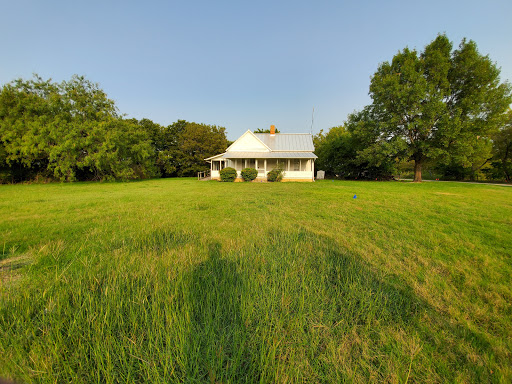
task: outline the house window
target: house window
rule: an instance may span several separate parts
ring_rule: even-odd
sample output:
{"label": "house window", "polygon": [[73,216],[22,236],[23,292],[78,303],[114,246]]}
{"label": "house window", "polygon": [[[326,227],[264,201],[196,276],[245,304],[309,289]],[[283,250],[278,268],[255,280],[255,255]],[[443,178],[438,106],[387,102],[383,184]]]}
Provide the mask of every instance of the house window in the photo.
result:
{"label": "house window", "polygon": [[300,171],[300,160],[294,160],[293,163],[293,170],[296,171]]}

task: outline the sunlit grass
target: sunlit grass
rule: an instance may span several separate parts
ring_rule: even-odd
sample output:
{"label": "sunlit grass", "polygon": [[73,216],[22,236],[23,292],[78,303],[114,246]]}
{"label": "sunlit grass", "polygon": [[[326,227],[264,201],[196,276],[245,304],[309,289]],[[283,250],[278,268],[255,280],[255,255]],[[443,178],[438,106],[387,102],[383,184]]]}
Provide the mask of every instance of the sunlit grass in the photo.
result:
{"label": "sunlit grass", "polygon": [[200,182],[189,179],[169,179],[129,183],[96,184],[92,183],[2,186],[0,191],[0,376],[27,382],[302,382],[508,382],[512,380],[512,291],[511,287],[512,221],[512,187],[452,183],[334,182],[268,184]]}

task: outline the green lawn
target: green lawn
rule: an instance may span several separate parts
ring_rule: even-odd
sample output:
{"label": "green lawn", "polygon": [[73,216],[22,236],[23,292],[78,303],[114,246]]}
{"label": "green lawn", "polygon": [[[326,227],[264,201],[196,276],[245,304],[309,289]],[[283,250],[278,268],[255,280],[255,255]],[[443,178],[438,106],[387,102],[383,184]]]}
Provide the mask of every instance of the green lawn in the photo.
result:
{"label": "green lawn", "polygon": [[27,382],[200,382],[223,383],[256,382],[266,383],[303,382],[512,382],[512,187],[451,183],[434,183],[325,181],[314,183],[235,183],[199,182],[192,179],[163,179],[129,183],[88,183],[0,186],[0,376]]}

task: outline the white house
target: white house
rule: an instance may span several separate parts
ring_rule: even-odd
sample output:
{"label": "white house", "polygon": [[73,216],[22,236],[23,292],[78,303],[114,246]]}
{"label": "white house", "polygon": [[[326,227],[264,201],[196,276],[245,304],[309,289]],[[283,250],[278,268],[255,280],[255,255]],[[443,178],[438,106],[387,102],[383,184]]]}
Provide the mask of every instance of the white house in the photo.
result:
{"label": "white house", "polygon": [[270,133],[254,133],[248,130],[221,154],[205,159],[210,164],[211,174],[211,179],[220,179],[220,170],[226,167],[233,167],[239,172],[237,181],[241,181],[241,170],[245,168],[255,168],[258,172],[257,180],[266,181],[268,172],[275,168],[280,168],[284,170],[283,181],[314,181],[314,162],[317,157],[313,152],[314,146],[311,134],[297,134],[275,133],[275,126],[271,125]]}

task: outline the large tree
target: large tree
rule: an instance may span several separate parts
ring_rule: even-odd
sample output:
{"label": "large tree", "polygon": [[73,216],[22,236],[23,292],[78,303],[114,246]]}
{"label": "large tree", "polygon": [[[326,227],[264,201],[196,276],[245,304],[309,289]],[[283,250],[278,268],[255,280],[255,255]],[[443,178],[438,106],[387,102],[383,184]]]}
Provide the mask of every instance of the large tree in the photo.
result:
{"label": "large tree", "polygon": [[[480,54],[475,43],[464,39],[456,50],[452,50],[452,44],[445,35],[440,35],[420,52],[406,48],[397,53],[390,62],[385,62],[381,64],[371,80],[370,93],[373,102],[370,108],[377,121],[380,134],[379,143],[392,142],[400,144],[397,153],[414,161],[415,172],[414,181],[422,181],[422,165],[429,160],[435,160],[448,164],[453,161],[464,164],[478,150],[477,139],[490,137],[499,128],[504,113],[511,102],[511,90],[509,84],[500,82],[500,70],[488,57]],[[402,142],[406,145],[403,152]]]}
{"label": "large tree", "polygon": [[9,171],[8,181],[21,181],[39,175],[64,181],[72,181],[78,179],[131,179],[156,175],[156,169],[151,162],[153,153],[149,134],[131,121],[123,119],[118,115],[115,105],[98,85],[80,76],[73,76],[70,81],[65,81],[59,84],[36,76],[30,80],[19,79],[3,86],[0,91],[0,167]]}
{"label": "large tree", "polygon": [[225,151],[228,143],[225,132],[225,128],[216,126],[191,122],[181,122],[179,120],[173,128],[177,131],[177,146],[174,155],[177,176],[194,176],[201,171],[206,171],[208,167],[204,159],[221,153]]}
{"label": "large tree", "polygon": [[503,125],[493,138],[493,148],[494,156],[492,165],[493,165],[494,176],[499,179],[504,179],[508,182],[512,182],[512,109],[509,109],[506,115],[506,118]]}

